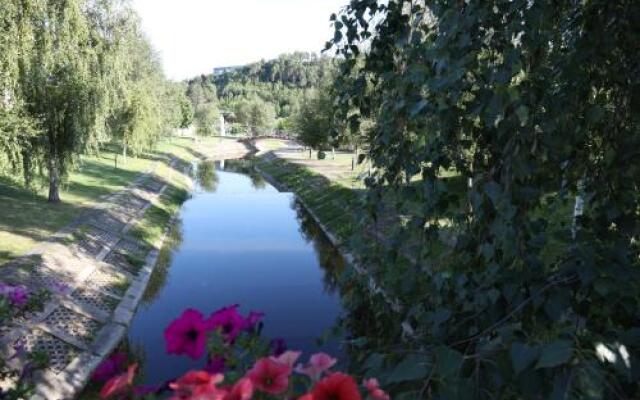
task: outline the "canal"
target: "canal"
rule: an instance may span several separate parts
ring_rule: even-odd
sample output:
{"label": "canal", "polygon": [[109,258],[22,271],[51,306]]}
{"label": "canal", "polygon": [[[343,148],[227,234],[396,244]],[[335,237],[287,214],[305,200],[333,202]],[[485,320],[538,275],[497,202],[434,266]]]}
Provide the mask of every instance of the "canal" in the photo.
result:
{"label": "canal", "polygon": [[270,338],[284,338],[290,348],[304,351],[305,355],[320,350],[341,354],[336,339],[321,343],[316,340],[333,326],[340,312],[339,300],[334,280],[344,266],[344,261],[292,194],[280,192],[255,173],[247,160],[229,160],[220,162],[203,162],[196,169],[193,197],[185,203],[179,219],[174,225],[148,289],[129,330],[128,341],[131,350],[142,359],[141,370],[145,383],[156,384],[174,378],[181,372],[202,368],[204,362],[166,354],[163,329],[187,308],[194,308],[206,315],[223,306],[240,303],[243,314],[255,309],[265,313],[263,336]]}

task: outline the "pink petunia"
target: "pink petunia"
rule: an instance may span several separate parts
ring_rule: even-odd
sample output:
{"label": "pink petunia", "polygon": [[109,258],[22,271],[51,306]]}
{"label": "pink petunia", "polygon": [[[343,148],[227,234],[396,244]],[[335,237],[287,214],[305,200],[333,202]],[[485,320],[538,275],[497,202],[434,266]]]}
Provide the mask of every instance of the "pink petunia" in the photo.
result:
{"label": "pink petunia", "polygon": [[379,387],[379,381],[375,378],[371,378],[364,381],[363,385],[367,390],[369,395],[368,400],[390,400],[390,396]]}
{"label": "pink petunia", "polygon": [[276,361],[287,365],[292,368],[302,353],[298,351],[287,351],[278,356],[272,356],[270,357],[271,359]]}
{"label": "pink petunia", "polygon": [[138,364],[131,364],[128,368],[126,373],[116,376],[107,381],[105,385],[101,388],[100,395],[101,399],[107,399],[112,397],[123,393],[132,385],[134,376],[136,371],[138,367]]}
{"label": "pink petunia", "polygon": [[224,398],[224,400],[249,400],[253,398],[254,387],[252,381],[248,378],[242,378],[233,386],[229,392]]}
{"label": "pink petunia", "polygon": [[252,369],[246,375],[251,381],[256,389],[271,394],[279,394],[287,390],[289,383],[289,377],[292,371],[291,367],[287,365],[271,359],[269,358],[262,358],[256,362]]}
{"label": "pink petunia", "polygon": [[174,392],[173,397],[169,400],[223,400],[227,392],[215,386],[225,378],[220,374],[210,374],[205,371],[191,371],[186,374],[174,382],[170,383],[169,386]]}
{"label": "pink petunia", "polygon": [[168,354],[186,355],[194,359],[199,359],[204,355],[206,347],[207,333],[210,329],[208,324],[204,319],[201,313],[192,309],[187,309],[179,318],[175,320],[165,329],[164,334],[167,347],[166,347]]}
{"label": "pink petunia", "polygon": [[318,381],[322,376],[322,374],[326,372],[337,363],[337,359],[333,358],[325,353],[318,353],[311,356],[308,364],[304,366],[300,365],[296,367],[295,371],[301,374],[307,375],[309,377],[314,381]]}

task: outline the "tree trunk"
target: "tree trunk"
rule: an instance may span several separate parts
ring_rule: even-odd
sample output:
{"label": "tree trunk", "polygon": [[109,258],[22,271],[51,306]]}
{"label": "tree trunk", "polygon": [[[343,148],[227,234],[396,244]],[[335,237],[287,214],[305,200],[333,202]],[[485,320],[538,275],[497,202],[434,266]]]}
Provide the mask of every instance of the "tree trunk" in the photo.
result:
{"label": "tree trunk", "polygon": [[573,215],[572,226],[572,237],[575,241],[579,228],[578,224],[578,220],[584,213],[584,192],[585,188],[584,179],[579,179],[577,186],[577,194],[575,198]]}
{"label": "tree trunk", "polygon": [[126,137],[123,141],[123,164],[126,164],[127,162],[127,142]]}
{"label": "tree trunk", "polygon": [[310,146],[309,151],[309,159],[313,158],[312,157],[312,150]]}
{"label": "tree trunk", "polygon": [[31,188],[32,183],[31,162],[30,156],[28,151],[26,150],[22,150],[23,175],[26,188]]}
{"label": "tree trunk", "polygon": [[56,155],[52,154],[49,160],[49,187],[48,202],[53,203],[60,203],[59,186],[59,168],[57,164]]}

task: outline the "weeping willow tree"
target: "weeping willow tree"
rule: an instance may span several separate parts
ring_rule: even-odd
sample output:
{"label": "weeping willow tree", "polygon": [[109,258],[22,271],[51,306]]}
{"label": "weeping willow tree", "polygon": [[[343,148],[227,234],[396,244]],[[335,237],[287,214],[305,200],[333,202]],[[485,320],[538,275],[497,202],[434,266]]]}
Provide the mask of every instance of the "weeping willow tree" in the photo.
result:
{"label": "weeping willow tree", "polygon": [[49,202],[60,202],[60,185],[80,154],[99,151],[102,143],[111,140],[120,141],[125,156],[129,147],[137,151],[150,147],[163,135],[182,123],[181,103],[185,96],[177,84],[168,82],[163,74],[159,59],[139,28],[139,20],[127,0],[35,0],[31,1],[7,0],[0,4],[0,166],[9,166],[14,174],[21,169],[27,186],[39,171],[49,184]]}
{"label": "weeping willow tree", "polygon": [[25,26],[19,18],[19,8],[16,2],[0,2],[0,28],[3,32],[0,36],[0,168],[9,167],[13,176],[18,176],[22,173],[26,185],[30,186],[32,173],[34,166],[31,155],[35,150],[34,142],[39,133],[37,121],[27,113],[19,93],[20,66],[25,62],[24,54],[29,52],[32,41],[29,26]]}

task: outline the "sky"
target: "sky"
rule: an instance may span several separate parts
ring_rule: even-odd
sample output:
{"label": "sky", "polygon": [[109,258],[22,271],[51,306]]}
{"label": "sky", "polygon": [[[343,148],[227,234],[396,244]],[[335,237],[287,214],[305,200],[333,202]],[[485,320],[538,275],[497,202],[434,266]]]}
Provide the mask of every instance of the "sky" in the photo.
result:
{"label": "sky", "polygon": [[242,65],[264,59],[274,58],[281,54],[298,50],[320,52],[324,47],[325,42],[334,35],[329,20],[331,14],[339,11],[349,0],[133,0],[134,6],[142,18],[143,29],[162,58],[165,72],[170,79],[181,80],[205,73],[210,73],[214,67]]}

